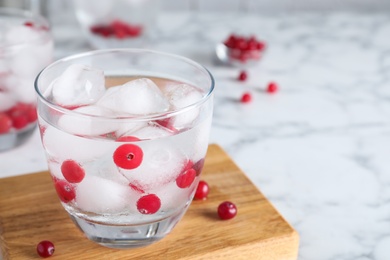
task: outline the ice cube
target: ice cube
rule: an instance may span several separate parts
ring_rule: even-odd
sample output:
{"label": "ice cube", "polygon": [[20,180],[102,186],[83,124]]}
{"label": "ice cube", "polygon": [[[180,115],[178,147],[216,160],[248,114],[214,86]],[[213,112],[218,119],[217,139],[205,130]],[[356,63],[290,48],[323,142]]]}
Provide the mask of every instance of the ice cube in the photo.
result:
{"label": "ice cube", "polygon": [[[190,86],[186,84],[173,84],[166,87],[165,91],[164,91],[170,103],[174,109],[181,109],[189,106],[197,102],[202,99],[202,94],[199,90],[194,87]],[[171,122],[176,129],[180,129],[190,124],[195,120],[199,113],[199,108],[193,108],[172,118],[173,122]]]}
{"label": "ice cube", "polygon": [[21,102],[26,103],[35,103],[36,101],[36,97],[34,87],[34,79],[21,78],[17,78],[19,79],[16,79],[16,83],[13,89],[17,99]]}
{"label": "ice cube", "polygon": [[30,27],[22,25],[18,26],[14,26],[8,27],[7,31],[5,33],[5,38],[4,36],[5,43],[10,45],[24,43],[28,43],[33,41],[40,37],[40,32]]}
{"label": "ice cube", "polygon": [[152,124],[141,128],[139,130],[124,134],[126,135],[124,136],[129,135],[134,136],[142,140],[144,140],[160,138],[172,135],[172,132],[171,132],[167,129],[160,126],[156,124]]}
{"label": "ice cube", "polygon": [[1,91],[0,89],[0,111],[4,111],[9,109],[16,104],[16,100],[14,96],[11,92],[5,91]]}
{"label": "ice cube", "polygon": [[119,184],[110,180],[94,176],[87,175],[82,182],[77,185],[76,192],[76,203],[79,208],[86,211],[97,213],[119,213],[125,210],[129,200],[130,196],[131,188],[125,185]]}
{"label": "ice cube", "polygon": [[52,93],[54,101],[63,106],[78,106],[91,104],[96,102],[100,98],[102,97],[105,92],[105,84],[104,71],[81,64],[72,64],[63,73],[63,74],[54,81],[52,87]]}
{"label": "ice cube", "polygon": [[118,170],[118,168],[113,161],[111,156],[92,162],[89,162],[83,165],[85,171],[88,176],[94,176],[110,180],[119,184],[125,185],[129,186],[129,182]]}
{"label": "ice cube", "polygon": [[91,136],[96,136],[113,132],[118,128],[118,124],[112,120],[107,120],[99,119],[93,116],[108,116],[112,115],[112,111],[104,108],[93,105],[90,105],[77,108],[72,111],[79,113],[87,115],[92,115],[92,116],[74,115],[70,115],[66,114],[60,117],[58,123],[61,129],[73,134]]}
{"label": "ice cube", "polygon": [[53,161],[49,160],[48,163],[48,167],[50,172],[52,176],[53,177],[60,180],[64,179],[64,177],[61,170],[61,164],[58,162]]}
{"label": "ice cube", "polygon": [[69,134],[59,130],[52,126],[48,126],[45,130],[43,134],[43,144],[47,153],[49,157],[56,161],[60,162],[68,159],[72,159],[81,163],[91,161],[101,157],[106,154],[111,152],[116,144],[115,142],[100,142],[96,140],[85,138],[78,136]]}
{"label": "ice cube", "polygon": [[132,133],[145,126],[147,124],[144,122],[140,122],[132,121],[134,122],[123,120],[122,119],[119,123],[118,128],[116,131],[116,136],[119,137],[128,135],[132,135]]}
{"label": "ice cube", "polygon": [[98,105],[118,112],[119,113],[124,113],[136,115],[145,115],[164,112],[169,109],[169,104],[165,97],[155,83],[149,79],[145,78],[141,78],[136,80],[130,81],[123,85],[112,88],[112,90],[108,92],[98,101]]}
{"label": "ice cube", "polygon": [[181,208],[189,204],[192,200],[193,195],[194,191],[197,186],[199,180],[197,178],[188,188],[182,189],[178,187],[175,181],[172,181],[162,186],[156,188],[150,191],[150,193],[154,193],[160,198],[161,202],[161,210],[167,211],[176,209],[180,207]]}
{"label": "ice cube", "polygon": [[143,152],[143,160],[140,166],[132,170],[128,170],[120,169],[120,172],[131,182],[137,183],[143,191],[146,191],[165,184],[176,179],[188,161],[187,157],[176,147],[171,143],[165,140],[161,139],[150,142],[141,144],[140,145]]}

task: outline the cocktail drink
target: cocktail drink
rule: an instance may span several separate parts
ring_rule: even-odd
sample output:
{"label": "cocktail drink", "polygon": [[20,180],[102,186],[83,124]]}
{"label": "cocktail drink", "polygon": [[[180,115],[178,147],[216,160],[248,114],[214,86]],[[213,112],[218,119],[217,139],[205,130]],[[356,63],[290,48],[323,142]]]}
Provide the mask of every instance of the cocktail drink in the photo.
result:
{"label": "cocktail drink", "polygon": [[36,97],[34,91],[34,79],[41,70],[52,61],[53,43],[49,30],[49,26],[44,18],[26,11],[4,8],[0,8],[0,151],[8,150],[26,141],[35,129],[37,120],[35,102],[36,104]]}
{"label": "cocktail drink", "polygon": [[118,248],[129,248],[147,245],[166,236],[181,218],[189,206],[200,178],[207,148],[212,116],[214,82],[210,73],[202,66],[183,57],[146,50],[128,49],[96,51],[69,57],[58,61],[44,69],[37,78],[35,87],[38,94],[38,117],[43,143],[54,185],[62,204],[72,219],[88,238],[104,246]]}
{"label": "cocktail drink", "polygon": [[91,0],[73,0],[76,16],[83,31],[91,45],[96,48],[113,48],[122,47],[126,48],[133,47],[145,47],[149,40],[155,24],[159,5],[159,1],[151,0],[101,0],[97,1]]}

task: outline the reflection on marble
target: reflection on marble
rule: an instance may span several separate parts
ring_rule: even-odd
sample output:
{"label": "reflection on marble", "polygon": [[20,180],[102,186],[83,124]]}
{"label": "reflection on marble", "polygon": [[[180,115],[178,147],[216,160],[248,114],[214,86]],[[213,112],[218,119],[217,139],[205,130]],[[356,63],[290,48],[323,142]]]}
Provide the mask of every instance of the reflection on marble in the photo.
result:
{"label": "reflection on marble", "polygon": [[[301,239],[298,259],[383,260],[390,259],[390,27],[390,15],[377,13],[285,14],[254,16],[225,13],[196,15],[162,14],[155,37],[149,48],[176,53],[194,59],[207,67],[216,78],[215,103],[215,112],[210,142],[220,144],[298,232]],[[248,70],[249,78],[246,82],[237,82],[238,68],[220,66],[214,58],[214,45],[232,32],[250,33],[267,42],[268,46],[267,52],[260,63]],[[46,169],[38,132],[28,144],[13,151],[0,154],[0,176],[16,175]],[[54,23],[57,46],[56,54],[58,58],[89,49],[78,28]],[[280,92],[270,95],[264,91],[266,84],[275,80],[280,86]],[[239,99],[243,91],[250,91],[254,98],[251,104],[240,104]]]}

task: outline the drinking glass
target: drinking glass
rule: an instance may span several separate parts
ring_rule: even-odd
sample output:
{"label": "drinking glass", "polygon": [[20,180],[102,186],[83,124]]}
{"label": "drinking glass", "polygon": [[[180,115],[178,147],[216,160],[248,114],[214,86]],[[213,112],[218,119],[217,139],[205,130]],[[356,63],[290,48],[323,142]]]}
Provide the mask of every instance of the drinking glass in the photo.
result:
{"label": "drinking glass", "polygon": [[0,8],[0,151],[9,150],[25,142],[31,135],[36,127],[36,97],[34,91],[34,79],[41,70],[52,61],[53,49],[53,42],[47,21],[42,17],[36,14],[26,11],[10,8]]}
{"label": "drinking glass", "polygon": [[38,97],[38,119],[49,168],[56,191],[63,206],[79,229],[91,240],[105,246],[115,248],[130,248],[148,245],[165,237],[184,215],[192,200],[201,174],[207,149],[212,116],[214,80],[206,68],[193,61],[183,57],[144,49],[109,49],[84,53],[62,59],[45,68],[37,77],[35,87]]}
{"label": "drinking glass", "polygon": [[89,43],[96,49],[109,48],[143,48],[148,45],[154,32],[153,33],[159,8],[159,0],[101,0],[97,1],[91,0],[74,0],[74,9],[79,23]]}

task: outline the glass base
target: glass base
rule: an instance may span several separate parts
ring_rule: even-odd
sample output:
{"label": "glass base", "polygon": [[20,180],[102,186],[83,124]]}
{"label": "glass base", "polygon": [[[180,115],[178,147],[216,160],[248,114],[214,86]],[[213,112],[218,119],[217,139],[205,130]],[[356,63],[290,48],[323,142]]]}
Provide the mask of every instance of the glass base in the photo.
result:
{"label": "glass base", "polygon": [[33,123],[23,129],[18,131],[14,131],[4,134],[0,134],[0,152],[4,151],[9,150],[23,144],[24,143],[28,140],[34,131],[37,125],[36,123]]}
{"label": "glass base", "polygon": [[171,232],[171,231],[184,214],[186,210],[184,210],[174,215],[156,222],[137,225],[117,225],[98,223],[92,222],[74,215],[70,215],[72,220],[81,231],[85,234],[88,239],[101,245],[109,248],[126,249],[142,247],[149,245],[158,241]]}

